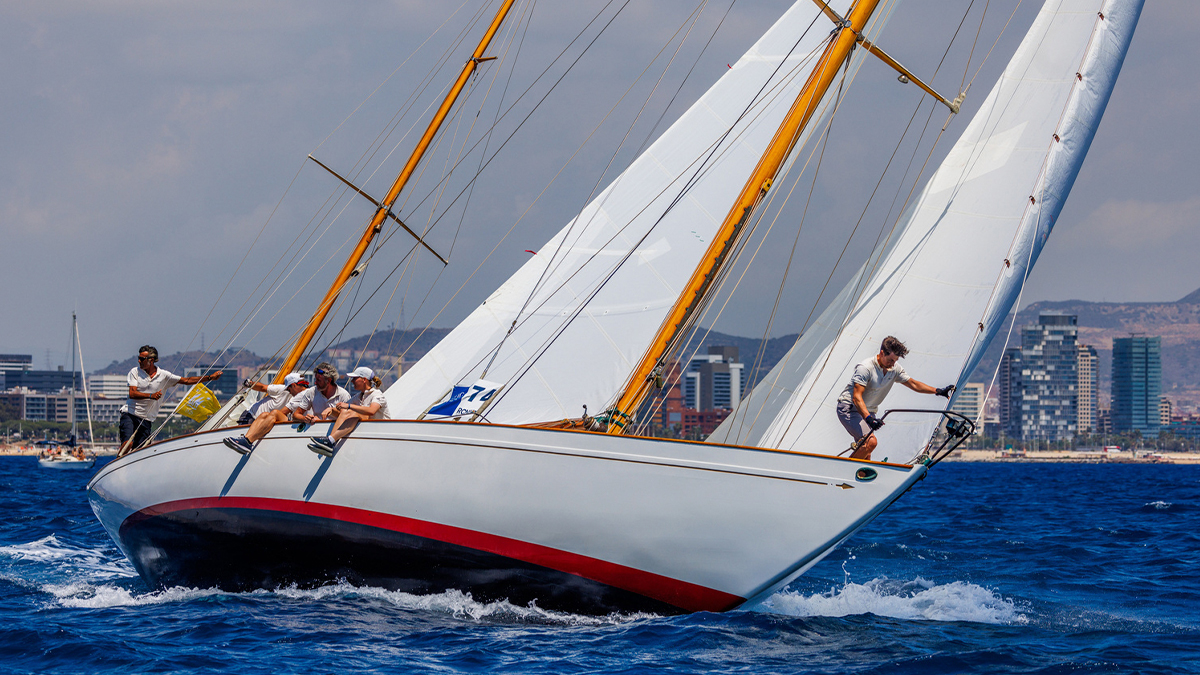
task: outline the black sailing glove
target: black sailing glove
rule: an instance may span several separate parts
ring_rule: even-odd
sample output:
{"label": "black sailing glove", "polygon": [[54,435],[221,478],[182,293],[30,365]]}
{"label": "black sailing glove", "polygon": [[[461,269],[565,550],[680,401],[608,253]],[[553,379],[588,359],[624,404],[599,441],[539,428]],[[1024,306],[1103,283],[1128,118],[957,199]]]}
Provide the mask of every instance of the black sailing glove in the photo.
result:
{"label": "black sailing glove", "polygon": [[872,430],[877,430],[883,426],[884,426],[884,422],[879,419],[873,414],[869,414],[864,420],[867,424]]}
{"label": "black sailing glove", "polygon": [[953,383],[949,385],[935,390],[936,395],[948,399],[953,392],[955,391],[956,387]]}

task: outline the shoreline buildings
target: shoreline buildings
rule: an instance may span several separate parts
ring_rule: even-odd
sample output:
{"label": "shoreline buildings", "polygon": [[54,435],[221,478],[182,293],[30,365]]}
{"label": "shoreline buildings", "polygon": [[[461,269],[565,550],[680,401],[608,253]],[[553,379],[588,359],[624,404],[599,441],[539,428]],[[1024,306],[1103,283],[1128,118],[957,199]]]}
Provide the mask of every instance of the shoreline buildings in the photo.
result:
{"label": "shoreline buildings", "polygon": [[1111,419],[1113,431],[1119,433],[1136,431],[1147,437],[1157,437],[1160,428],[1161,383],[1161,337],[1150,337],[1134,335],[1126,338],[1115,338],[1113,342]]}
{"label": "shoreline buildings", "polygon": [[1001,425],[1007,435],[1020,439],[1054,441],[1073,439],[1078,430],[1078,412],[1079,354],[1077,316],[1044,312],[1039,315],[1038,323],[1022,327],[1022,346],[1006,349],[1001,365]]}

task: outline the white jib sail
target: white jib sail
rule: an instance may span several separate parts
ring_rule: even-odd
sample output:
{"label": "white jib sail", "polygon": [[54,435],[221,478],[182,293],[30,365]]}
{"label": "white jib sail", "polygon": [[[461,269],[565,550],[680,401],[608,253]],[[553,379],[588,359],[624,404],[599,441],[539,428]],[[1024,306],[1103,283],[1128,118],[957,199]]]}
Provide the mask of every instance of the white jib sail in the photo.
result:
{"label": "white jib sail", "polygon": [[[836,419],[837,397],[850,380],[855,364],[875,355],[884,336],[894,335],[906,343],[911,353],[900,362],[910,375],[933,386],[962,385],[1001,326],[1050,233],[1081,166],[1112,91],[1142,8],[1142,0],[1048,0],[988,98],[928,184],[902,217],[895,241],[865,284],[858,285],[868,269],[866,265],[776,367],[709,440],[829,454],[844,452],[852,440]],[[896,415],[880,431],[876,459],[908,460],[923,448],[940,419],[932,415]],[[896,385],[880,410],[907,408],[943,409],[946,401]]]}
{"label": "white jib sail", "polygon": [[[578,417],[586,404],[594,413],[613,401],[679,294],[812,69],[829,36],[832,24],[810,0],[800,0],[696,103],[546,245],[386,392],[393,415],[404,419],[419,416],[457,385],[471,386],[491,360],[486,379],[504,386],[484,415],[489,422],[517,424]],[[876,36],[891,9],[886,5],[868,27],[868,35]],[[846,75],[848,83],[864,53],[859,49]],[[849,10],[850,0],[829,3],[840,13]],[[833,97],[831,92],[821,104],[826,115]],[[822,118],[819,114],[807,128],[819,129]],[[517,327],[505,338],[515,318]],[[802,149],[808,133],[796,145]]]}

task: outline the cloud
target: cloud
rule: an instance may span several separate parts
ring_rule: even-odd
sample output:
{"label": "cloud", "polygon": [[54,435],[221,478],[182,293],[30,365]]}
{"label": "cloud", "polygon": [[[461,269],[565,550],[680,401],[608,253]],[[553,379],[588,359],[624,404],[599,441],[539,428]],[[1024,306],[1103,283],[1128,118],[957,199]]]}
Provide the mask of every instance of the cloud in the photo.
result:
{"label": "cloud", "polygon": [[[1200,239],[1200,196],[1180,201],[1166,203],[1137,200],[1106,201],[1083,219],[1072,224],[1069,233],[1074,244],[1082,251],[1090,250],[1128,255],[1140,252],[1165,253],[1165,249],[1197,243]],[[1200,248],[1193,247],[1190,252],[1196,253]]]}

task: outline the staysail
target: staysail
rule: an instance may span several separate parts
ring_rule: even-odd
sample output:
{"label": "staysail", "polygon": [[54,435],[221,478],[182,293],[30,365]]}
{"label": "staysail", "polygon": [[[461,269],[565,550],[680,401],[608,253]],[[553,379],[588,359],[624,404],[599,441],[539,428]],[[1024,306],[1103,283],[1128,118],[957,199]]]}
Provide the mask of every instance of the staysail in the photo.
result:
{"label": "staysail", "polygon": [[[744,183],[801,88],[830,37],[830,21],[811,0],[800,0],[692,107],[531,259],[386,392],[393,416],[419,417],[457,386],[469,386],[482,376],[504,388],[484,414],[489,422],[519,424],[579,416],[584,404],[596,411],[611,402],[655,334]],[[832,94],[822,100],[820,114],[795,145],[800,148],[830,111]],[[869,37],[877,34],[890,11],[879,11],[866,30]],[[865,52],[859,51],[845,71],[849,82]],[[836,11],[846,12],[851,1],[830,2]]]}
{"label": "staysail", "polygon": [[[836,401],[856,363],[875,355],[884,336],[897,335],[911,350],[901,364],[915,378],[934,385],[963,384],[1002,325],[1054,225],[1086,155],[1117,78],[1141,10],[1142,0],[1048,0],[991,93],[935,174],[901,218],[892,242],[877,265],[870,260],[737,410],[709,438],[714,441],[832,454],[845,450],[851,440],[836,419]],[[896,417],[878,432],[881,448],[903,453],[923,448],[939,420],[928,416]],[[931,399],[895,386],[885,408],[932,408]]]}

